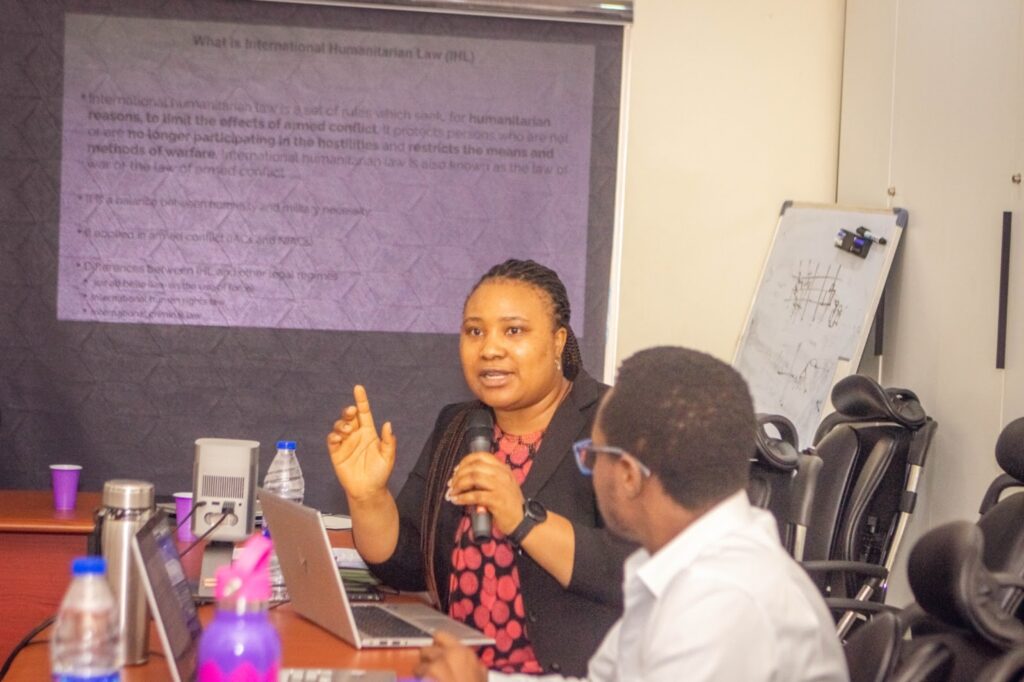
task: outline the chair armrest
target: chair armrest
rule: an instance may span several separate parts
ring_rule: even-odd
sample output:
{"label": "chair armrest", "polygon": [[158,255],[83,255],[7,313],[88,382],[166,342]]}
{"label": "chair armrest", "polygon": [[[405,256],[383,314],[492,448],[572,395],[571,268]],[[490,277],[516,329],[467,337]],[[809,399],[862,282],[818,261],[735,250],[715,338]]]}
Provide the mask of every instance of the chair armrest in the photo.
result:
{"label": "chair armrest", "polygon": [[1005,473],[998,476],[990,485],[985,493],[979,509],[979,514],[983,515],[993,507],[999,500],[1002,493],[1006,490],[1013,487],[1024,487],[1024,483],[1010,475]]}
{"label": "chair armrest", "polygon": [[899,614],[902,610],[893,606],[882,603],[845,598],[827,598],[824,600],[826,605],[831,611],[840,612],[855,611],[853,612],[872,614],[884,612],[890,612],[894,614]]}
{"label": "chair armrest", "polygon": [[888,570],[883,566],[863,562],[847,561],[816,560],[818,561],[805,561],[800,565],[809,573],[820,573],[835,572],[852,573],[869,577],[884,579],[888,576]]}

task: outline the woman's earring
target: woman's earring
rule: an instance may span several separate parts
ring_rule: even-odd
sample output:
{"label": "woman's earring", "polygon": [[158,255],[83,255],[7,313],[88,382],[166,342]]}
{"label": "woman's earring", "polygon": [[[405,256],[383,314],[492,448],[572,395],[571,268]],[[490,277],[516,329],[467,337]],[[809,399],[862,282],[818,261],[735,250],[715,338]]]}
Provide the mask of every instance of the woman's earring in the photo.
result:
{"label": "woman's earring", "polygon": [[557,370],[560,371],[562,370],[562,364],[560,359],[556,359],[555,361],[555,365]]}

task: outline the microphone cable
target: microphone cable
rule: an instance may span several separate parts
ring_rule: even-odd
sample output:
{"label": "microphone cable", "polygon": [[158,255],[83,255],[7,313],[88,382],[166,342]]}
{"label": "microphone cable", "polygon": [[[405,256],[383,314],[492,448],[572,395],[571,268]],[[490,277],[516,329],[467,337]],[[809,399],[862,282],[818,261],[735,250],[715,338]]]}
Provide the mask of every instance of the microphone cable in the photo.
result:
{"label": "microphone cable", "polygon": [[42,644],[48,642],[48,638],[37,642],[32,641],[38,634],[55,622],[57,616],[50,616],[44,620],[21,639],[15,647],[11,651],[0,668],[0,681],[6,676],[16,657],[22,650],[31,644]]}

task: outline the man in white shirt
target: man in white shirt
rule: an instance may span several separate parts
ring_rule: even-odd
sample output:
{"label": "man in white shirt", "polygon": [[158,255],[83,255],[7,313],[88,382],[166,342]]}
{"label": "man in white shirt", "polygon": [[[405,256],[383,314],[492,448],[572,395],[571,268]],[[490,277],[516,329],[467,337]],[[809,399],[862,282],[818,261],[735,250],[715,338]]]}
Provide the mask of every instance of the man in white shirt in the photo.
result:
{"label": "man in white shirt", "polygon": [[[815,587],[781,546],[775,522],[768,513],[750,506],[745,493],[756,424],[746,383],[734,369],[708,355],[683,348],[662,347],[643,351],[622,362],[615,387],[605,397],[592,432],[592,441],[576,444],[577,461],[583,474],[592,474],[598,505],[611,530],[642,545],[625,563],[623,614],[589,662],[587,681],[598,682],[632,680],[675,682],[684,681],[845,682],[849,677],[832,619]],[[419,675],[444,682],[483,682],[489,675],[470,650],[440,632],[433,646],[422,649]],[[555,681],[559,676],[514,676],[490,673],[490,680]]]}

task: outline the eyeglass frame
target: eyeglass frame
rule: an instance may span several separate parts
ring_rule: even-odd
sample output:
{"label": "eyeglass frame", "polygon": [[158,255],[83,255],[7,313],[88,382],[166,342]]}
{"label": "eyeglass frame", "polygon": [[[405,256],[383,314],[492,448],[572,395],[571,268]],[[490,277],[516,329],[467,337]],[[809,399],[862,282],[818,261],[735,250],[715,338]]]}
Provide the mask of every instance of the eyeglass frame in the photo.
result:
{"label": "eyeglass frame", "polygon": [[595,446],[591,438],[587,438],[574,442],[572,447],[576,463],[578,468],[583,475],[588,477],[593,475],[593,469],[586,466],[583,462],[583,452],[588,449],[596,454],[607,454],[630,459],[637,465],[641,472],[646,477],[651,477],[652,473],[651,469],[629,452],[621,448],[614,446]]}

